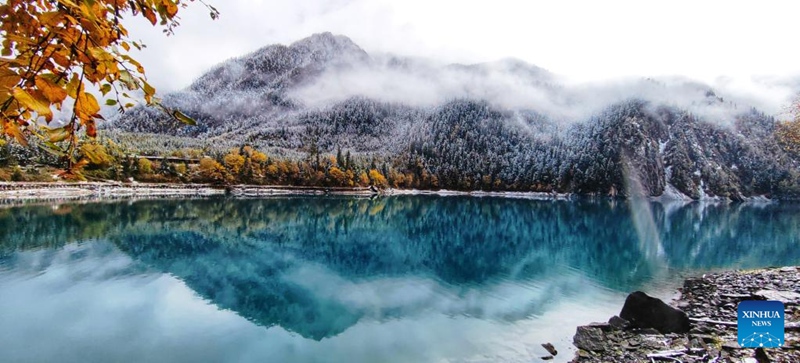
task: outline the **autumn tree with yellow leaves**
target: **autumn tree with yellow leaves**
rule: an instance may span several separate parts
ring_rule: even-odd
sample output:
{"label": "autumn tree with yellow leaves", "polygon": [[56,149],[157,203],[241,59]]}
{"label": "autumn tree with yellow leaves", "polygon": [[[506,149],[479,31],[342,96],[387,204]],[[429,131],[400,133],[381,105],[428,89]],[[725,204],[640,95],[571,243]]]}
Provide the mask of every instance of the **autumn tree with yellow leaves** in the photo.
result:
{"label": "autumn tree with yellow leaves", "polygon": [[[193,120],[179,111],[165,108],[155,96],[155,89],[148,83],[143,66],[130,55],[132,48],[142,49],[143,45],[131,40],[128,32],[121,22],[125,16],[142,17],[155,26],[161,26],[169,36],[179,24],[178,11],[195,0],[6,0],[0,7],[0,35],[2,42],[0,53],[0,135],[27,145],[31,135],[40,140],[40,146],[67,159],[67,173],[74,172],[90,162],[94,155],[85,155],[76,161],[79,144],[84,136],[91,142],[97,135],[97,121],[103,119],[100,113],[100,103],[117,107],[121,111],[134,106],[140,96],[146,104],[159,107],[179,121],[194,125]],[[71,111],[68,119],[53,122],[56,111]],[[200,0],[196,0],[209,8],[212,19],[219,15],[216,9]],[[98,100],[91,89],[99,90],[102,100]]]}
{"label": "autumn tree with yellow leaves", "polygon": [[779,143],[785,151],[795,157],[800,157],[800,96],[793,102],[791,110],[792,119],[779,123],[775,132],[777,139]]}

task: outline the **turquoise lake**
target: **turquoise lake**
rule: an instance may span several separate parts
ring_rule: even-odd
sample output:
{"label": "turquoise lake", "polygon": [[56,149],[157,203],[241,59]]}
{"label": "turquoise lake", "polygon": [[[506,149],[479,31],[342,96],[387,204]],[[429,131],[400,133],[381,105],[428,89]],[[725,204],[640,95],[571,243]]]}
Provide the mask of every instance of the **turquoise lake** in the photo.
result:
{"label": "turquoise lake", "polygon": [[532,362],[547,354],[540,344],[551,341],[560,352],[554,362],[570,361],[574,352],[571,342],[576,326],[606,319],[618,313],[628,292],[639,290],[667,299],[675,296],[684,277],[721,269],[800,265],[800,205],[785,203],[759,204],[670,203],[611,201],[549,201],[485,197],[396,196],[375,198],[321,197],[258,199],[210,199],[51,204],[0,208],[0,362]]}

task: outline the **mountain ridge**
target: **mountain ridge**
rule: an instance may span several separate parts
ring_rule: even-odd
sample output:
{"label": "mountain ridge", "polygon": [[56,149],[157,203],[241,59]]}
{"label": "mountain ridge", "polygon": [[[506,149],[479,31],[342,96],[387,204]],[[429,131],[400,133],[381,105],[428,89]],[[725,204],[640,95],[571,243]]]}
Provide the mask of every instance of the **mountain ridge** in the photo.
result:
{"label": "mountain ridge", "polygon": [[219,146],[251,145],[272,154],[301,158],[315,152],[331,154],[338,150],[348,151],[386,173],[409,174],[417,181],[434,175],[439,182],[419,187],[470,189],[555,191],[584,194],[627,195],[626,187],[634,177],[648,196],[674,195],[676,191],[691,199],[716,198],[739,200],[759,195],[788,199],[799,194],[797,160],[784,152],[774,139],[775,119],[765,114],[724,99],[711,88],[692,81],[671,83],[645,78],[624,87],[612,84],[593,87],[568,87],[544,69],[513,59],[470,65],[434,65],[421,60],[392,56],[371,56],[348,38],[323,32],[287,45],[271,45],[214,67],[184,90],[166,95],[163,104],[180,109],[198,120],[199,127],[181,128],[153,110],[139,107],[114,120],[111,134],[148,133],[207,140]]}

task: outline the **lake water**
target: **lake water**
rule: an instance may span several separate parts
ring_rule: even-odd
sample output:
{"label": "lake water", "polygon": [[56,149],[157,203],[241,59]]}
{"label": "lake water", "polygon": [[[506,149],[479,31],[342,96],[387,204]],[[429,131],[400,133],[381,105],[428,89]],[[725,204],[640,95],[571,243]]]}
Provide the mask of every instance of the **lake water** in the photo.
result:
{"label": "lake water", "polygon": [[552,342],[560,352],[555,362],[568,361],[572,356],[571,338],[577,325],[604,320],[618,312],[627,293],[638,289],[663,298],[673,297],[684,276],[716,269],[800,265],[800,206],[793,204],[669,204],[616,201],[546,201],[494,198],[399,196],[372,199],[315,197],[248,200],[219,199],[46,205],[0,209],[0,362],[531,362],[546,354],[540,343]]}

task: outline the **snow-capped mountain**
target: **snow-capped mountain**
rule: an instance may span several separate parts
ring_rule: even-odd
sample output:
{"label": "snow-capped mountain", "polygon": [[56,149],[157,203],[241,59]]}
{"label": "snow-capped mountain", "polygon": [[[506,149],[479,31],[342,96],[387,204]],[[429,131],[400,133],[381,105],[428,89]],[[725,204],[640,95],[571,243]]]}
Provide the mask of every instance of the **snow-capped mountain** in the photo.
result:
{"label": "snow-capped mountain", "polygon": [[163,103],[189,114],[199,122],[197,127],[183,127],[154,109],[136,108],[113,122],[112,136],[127,132],[167,134],[173,147],[180,147],[182,141],[200,139],[217,146],[253,145],[274,154],[299,156],[313,148],[325,154],[345,150],[399,170],[437,176],[440,187],[463,189],[506,189],[624,195],[639,191],[651,196],[686,196],[696,199],[712,196],[735,199],[761,195],[789,198],[799,194],[797,160],[783,151],[774,139],[775,119],[751,107],[724,98],[706,85],[682,79],[641,79],[591,84],[572,84],[541,68],[513,59],[473,65],[441,65],[431,61],[388,55],[370,55],[346,37],[323,32],[286,46],[272,45],[214,67],[185,90],[164,96]]}

